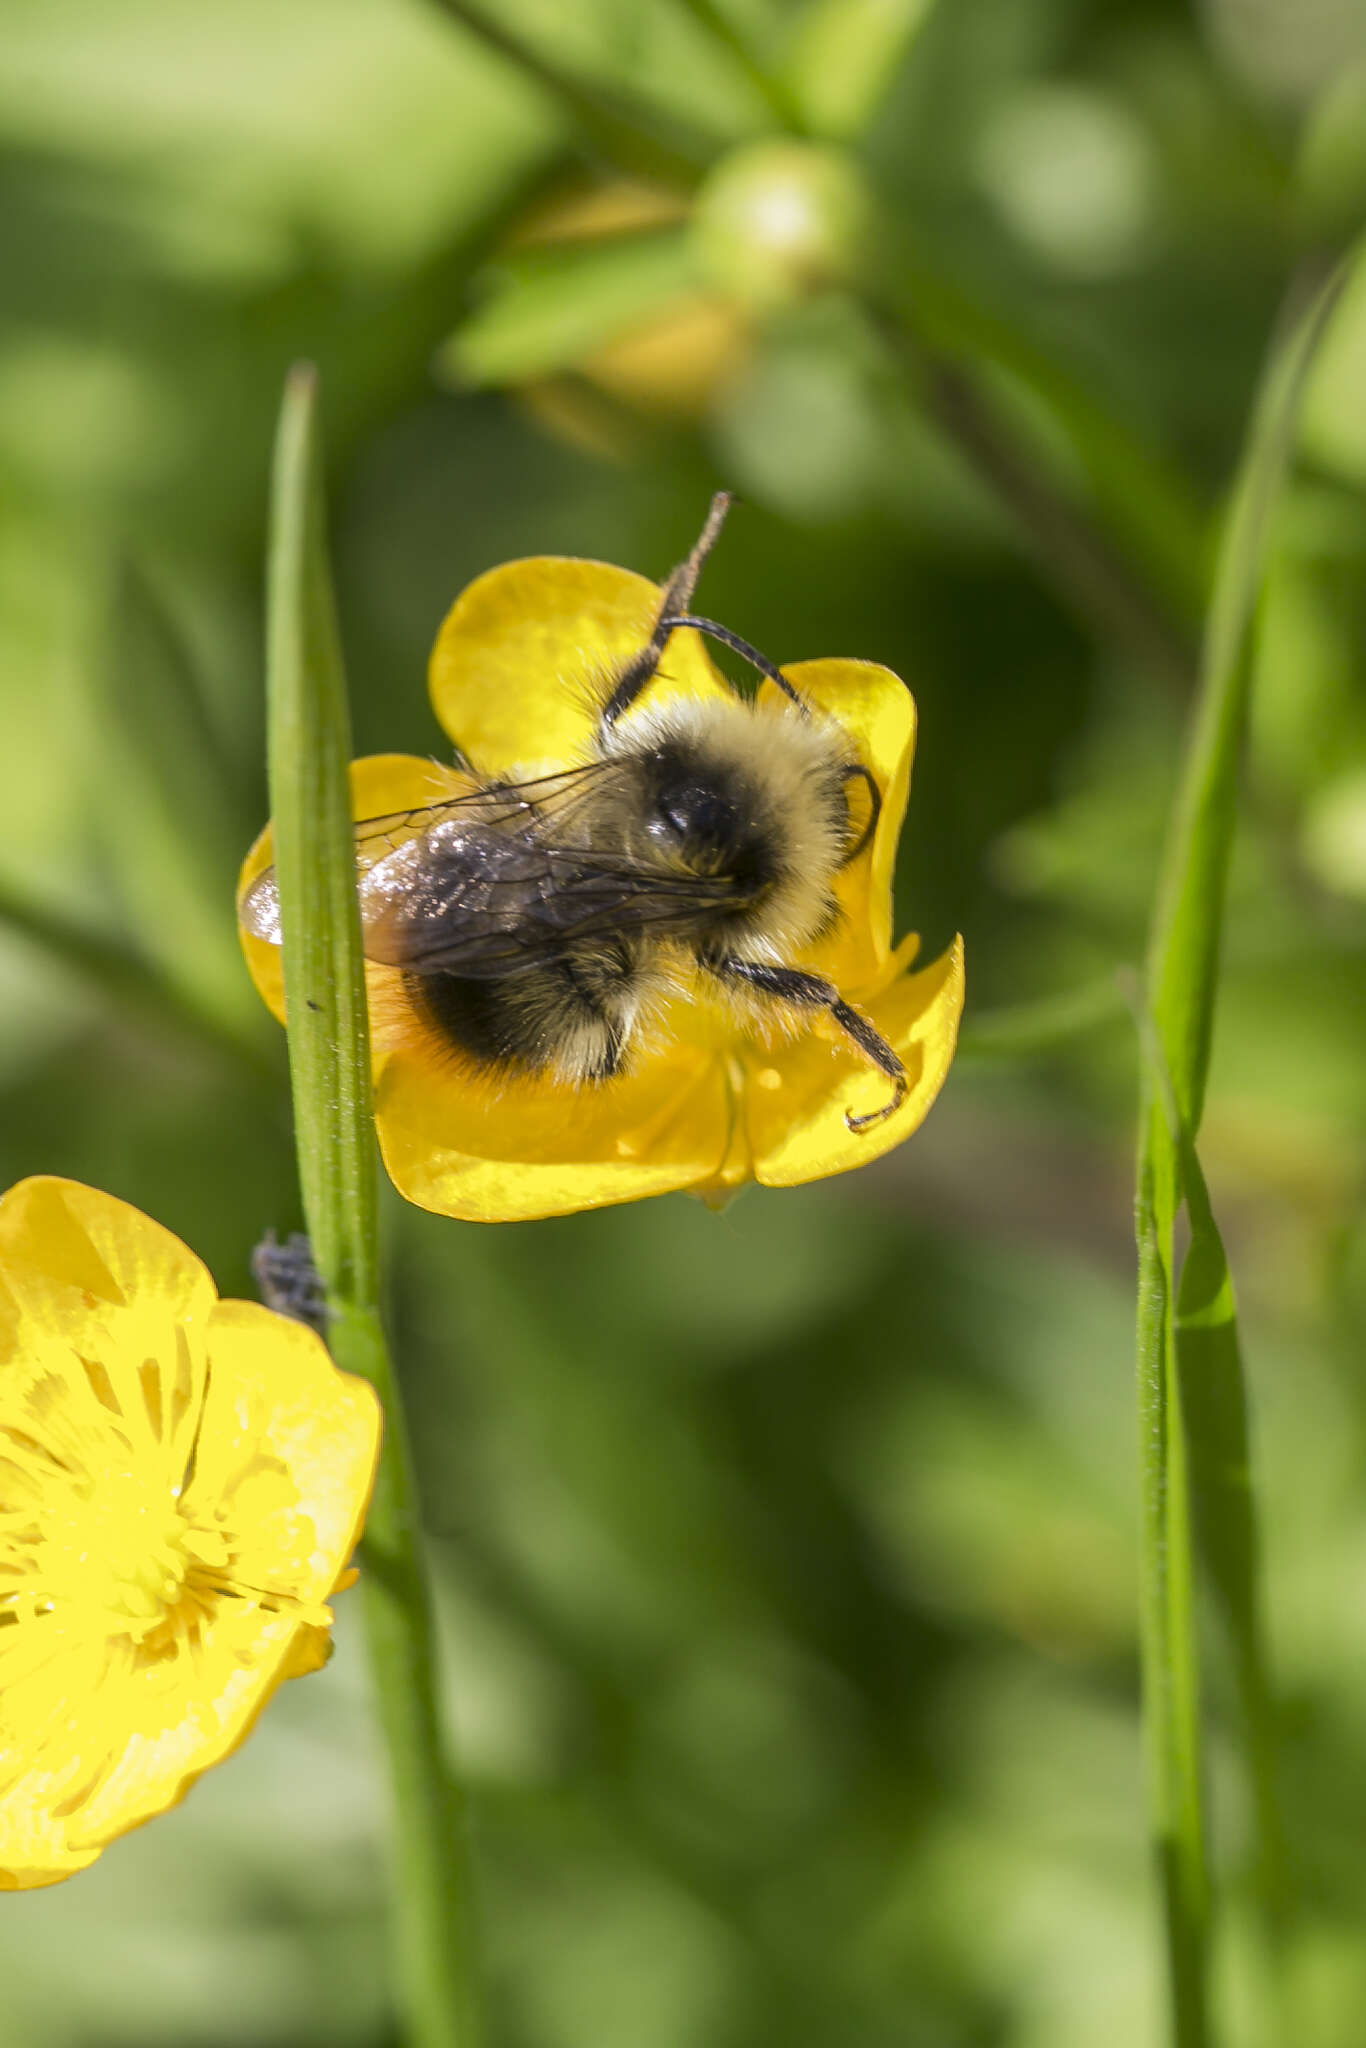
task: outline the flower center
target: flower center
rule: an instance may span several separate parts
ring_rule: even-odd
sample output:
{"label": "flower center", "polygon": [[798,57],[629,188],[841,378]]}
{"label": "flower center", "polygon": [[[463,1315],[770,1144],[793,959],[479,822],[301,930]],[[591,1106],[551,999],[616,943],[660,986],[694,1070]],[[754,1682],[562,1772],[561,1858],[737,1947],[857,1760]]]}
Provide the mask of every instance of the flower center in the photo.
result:
{"label": "flower center", "polygon": [[70,1620],[80,1613],[86,1624],[139,1643],[172,1614],[183,1597],[195,1557],[194,1537],[167,1485],[131,1470],[108,1472],[85,1488],[74,1487],[44,1508],[29,1585],[38,1608]]}

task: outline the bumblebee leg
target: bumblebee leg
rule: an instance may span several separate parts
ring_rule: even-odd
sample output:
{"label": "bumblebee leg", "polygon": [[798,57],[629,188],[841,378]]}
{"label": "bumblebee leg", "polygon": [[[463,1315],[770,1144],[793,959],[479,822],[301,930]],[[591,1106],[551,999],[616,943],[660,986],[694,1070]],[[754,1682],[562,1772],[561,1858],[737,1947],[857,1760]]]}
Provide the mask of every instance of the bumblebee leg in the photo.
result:
{"label": "bumblebee leg", "polygon": [[685,561],[673,570],[666,582],[650,640],[623,668],[602,711],[601,725],[610,728],[653,678],[672,630],[674,614],[688,610],[702,568],[718,537],[733,499],[729,492],[714,493],[701,534]]}
{"label": "bumblebee leg", "polygon": [[897,1054],[861,1013],[843,999],[833,984],[802,970],[725,958],[707,964],[719,978],[744,984],[755,991],[799,1007],[826,1010],[866,1058],[894,1083],[893,1098],[879,1110],[857,1116],[845,1111],[845,1122],[852,1131],[863,1130],[891,1116],[904,1100],[908,1085],[905,1069]]}
{"label": "bumblebee leg", "polygon": [[325,1339],[329,1314],[322,1282],[313,1261],[309,1237],[301,1233],[293,1233],[282,1243],[271,1228],[251,1253],[251,1271],[264,1304],[273,1311],[304,1323]]}
{"label": "bumblebee leg", "polygon": [[860,763],[845,769],[843,780],[847,783],[854,780],[864,780],[869,793],[870,803],[870,814],[864,829],[856,842],[845,855],[840,864],[841,868],[848,866],[861,855],[872,842],[881,815],[882,803],[881,792],[870,771]]}

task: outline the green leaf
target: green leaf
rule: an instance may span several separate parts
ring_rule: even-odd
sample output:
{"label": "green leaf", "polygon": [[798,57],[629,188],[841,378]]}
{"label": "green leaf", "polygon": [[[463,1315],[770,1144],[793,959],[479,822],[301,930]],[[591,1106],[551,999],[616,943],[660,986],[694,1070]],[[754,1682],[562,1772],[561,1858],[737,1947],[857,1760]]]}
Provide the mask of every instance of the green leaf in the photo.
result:
{"label": "green leaf", "polygon": [[529,252],[500,266],[485,304],[439,349],[436,368],[459,384],[499,385],[547,375],[572,367],[595,348],[650,320],[674,300],[696,289],[699,279],[691,249],[681,228]]}
{"label": "green leaf", "polygon": [[382,1397],[385,1431],[362,1554],[364,1613],[394,1793],[397,1993],[414,2048],[475,2048],[479,2027],[461,1801],[442,1748],[430,1589],[417,1538],[418,1506],[400,1397],[380,1320],[376,1164],[371,1109],[369,1037],[348,778],[349,716],[326,548],[314,371],[301,366],[287,380],[276,443],[268,582],[268,750],[296,1140],[305,1217],[328,1304],[328,1343],[339,1365],[369,1379]]}

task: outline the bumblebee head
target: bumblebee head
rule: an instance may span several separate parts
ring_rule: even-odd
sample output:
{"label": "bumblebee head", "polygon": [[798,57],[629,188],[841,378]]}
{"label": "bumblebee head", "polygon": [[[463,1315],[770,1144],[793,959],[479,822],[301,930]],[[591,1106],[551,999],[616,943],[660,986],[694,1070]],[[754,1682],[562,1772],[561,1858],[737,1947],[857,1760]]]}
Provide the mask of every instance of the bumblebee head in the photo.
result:
{"label": "bumblebee head", "polygon": [[755,792],[745,787],[745,778],[733,764],[712,757],[695,743],[677,738],[660,741],[642,759],[645,778],[644,829],[651,848],[670,862],[697,874],[728,874],[752,883],[762,883],[767,833]]}

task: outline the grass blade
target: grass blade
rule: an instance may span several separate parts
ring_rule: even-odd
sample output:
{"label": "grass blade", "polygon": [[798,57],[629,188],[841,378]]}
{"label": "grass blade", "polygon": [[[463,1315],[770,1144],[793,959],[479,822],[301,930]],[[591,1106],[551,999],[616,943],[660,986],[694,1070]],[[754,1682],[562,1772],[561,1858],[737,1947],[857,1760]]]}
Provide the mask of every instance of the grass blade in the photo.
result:
{"label": "grass blade", "polygon": [[1290,455],[1305,376],[1346,275],[1340,267],[1319,289],[1270,360],[1254,410],[1240,473],[1220,549],[1202,659],[1202,675],[1183,780],[1168,837],[1147,965],[1153,1010],[1183,1122],[1197,1135],[1208,1066],[1225,888],[1236,810],[1238,764],[1249,688],[1248,632],[1260,586],[1269,522]]}
{"label": "grass blade", "polygon": [[[1206,1994],[1209,1906],[1202,1786],[1202,1739],[1193,1592],[1192,1531],[1232,1643],[1259,1826],[1264,1897],[1280,1905],[1282,1860],[1275,1778],[1274,1699],[1263,1638],[1255,1508],[1250,1475],[1245,1391],[1229,1269],[1195,1150],[1208,1068],[1227,876],[1236,819],[1238,762],[1247,709],[1249,632],[1261,579],[1270,518],[1288,463],[1305,374],[1340,287],[1340,272],[1320,288],[1268,365],[1220,551],[1188,756],[1169,834],[1148,956],[1153,1024],[1139,1023],[1147,1046],[1136,1212],[1139,1268],[1137,1349],[1143,1544],[1142,1639],[1151,1818],[1165,1906],[1175,2039],[1181,2048],[1198,2048],[1210,2038]],[[1189,1249],[1175,1286],[1174,1227],[1183,1199],[1191,1229]]]}
{"label": "grass blade", "polygon": [[443,1754],[438,1716],[430,1595],[416,1538],[418,1512],[406,1432],[379,1312],[377,1177],[372,1121],[368,1022],[355,881],[348,778],[349,717],[325,543],[314,372],[305,366],[290,373],[276,443],[268,592],[268,744],[296,1137],[304,1211],[329,1309],[328,1341],[339,1366],[370,1378],[385,1405],[385,1436],[362,1555],[364,1610],[379,1707],[389,1753],[394,1801],[398,1994],[407,2033],[415,2048],[472,2048],[479,2037],[461,1799]]}

